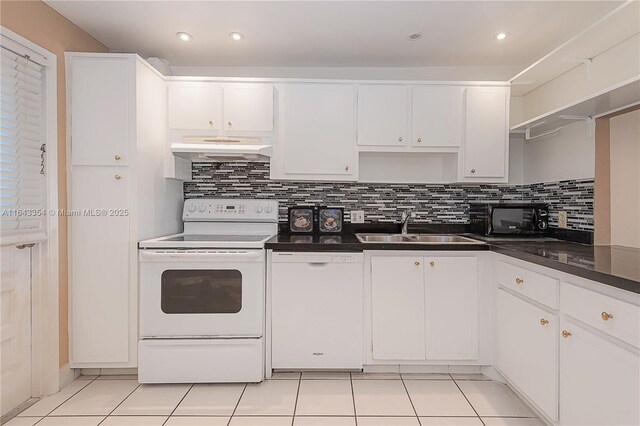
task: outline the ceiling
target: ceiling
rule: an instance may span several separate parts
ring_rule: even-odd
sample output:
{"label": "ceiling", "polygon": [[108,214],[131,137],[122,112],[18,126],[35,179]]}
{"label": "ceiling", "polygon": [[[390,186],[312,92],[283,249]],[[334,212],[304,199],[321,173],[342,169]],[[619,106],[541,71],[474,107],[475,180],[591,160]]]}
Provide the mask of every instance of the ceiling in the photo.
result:
{"label": "ceiling", "polygon": [[[259,1],[71,1],[47,0],[49,5],[110,48],[112,52],[135,52],[145,57],[154,56],[168,59],[172,65],[195,66],[327,67],[399,67],[529,65],[622,3],[618,1]],[[183,43],[175,36],[181,30],[193,35],[193,41]],[[246,39],[235,42],[227,35],[234,30],[243,33]],[[416,41],[407,40],[410,32],[422,32],[424,37]],[[510,33],[504,41],[497,41],[493,36],[502,31]]]}

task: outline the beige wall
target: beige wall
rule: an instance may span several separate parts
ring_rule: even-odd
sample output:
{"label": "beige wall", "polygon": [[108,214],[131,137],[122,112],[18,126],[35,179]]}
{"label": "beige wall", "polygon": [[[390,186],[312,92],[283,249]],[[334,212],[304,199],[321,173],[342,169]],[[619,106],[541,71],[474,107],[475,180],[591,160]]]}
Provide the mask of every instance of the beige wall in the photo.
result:
{"label": "beige wall", "polygon": [[[58,143],[59,197],[59,208],[66,208],[67,203],[66,182],[66,105],[65,70],[64,51],[108,52],[108,48],[41,1],[21,0],[8,1],[4,0],[0,2],[0,25],[24,37],[55,54],[57,58],[57,115]],[[69,363],[68,308],[67,227],[66,218],[60,217],[60,224],[59,256],[60,262],[59,274],[60,326],[60,366]]]}
{"label": "beige wall", "polygon": [[611,244],[616,245],[640,248],[640,109],[610,118],[610,156],[611,166],[610,170],[611,226]]}

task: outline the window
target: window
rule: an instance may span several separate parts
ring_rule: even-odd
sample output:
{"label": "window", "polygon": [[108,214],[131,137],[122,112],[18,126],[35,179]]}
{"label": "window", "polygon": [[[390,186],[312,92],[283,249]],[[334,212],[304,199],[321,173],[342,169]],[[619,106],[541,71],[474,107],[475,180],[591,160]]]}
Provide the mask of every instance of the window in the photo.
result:
{"label": "window", "polygon": [[0,102],[0,228],[2,237],[35,237],[36,234],[44,237],[47,211],[45,168],[45,125],[45,67],[38,63],[39,55],[20,54],[24,49],[15,49],[3,36],[1,45]]}

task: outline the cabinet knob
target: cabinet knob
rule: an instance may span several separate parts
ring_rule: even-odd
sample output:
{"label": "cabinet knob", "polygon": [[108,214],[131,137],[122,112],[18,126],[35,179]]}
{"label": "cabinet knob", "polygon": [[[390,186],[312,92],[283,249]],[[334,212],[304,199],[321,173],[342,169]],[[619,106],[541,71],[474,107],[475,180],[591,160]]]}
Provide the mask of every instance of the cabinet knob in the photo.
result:
{"label": "cabinet knob", "polygon": [[549,321],[543,318],[544,319],[540,319],[540,324],[543,326],[549,324]]}
{"label": "cabinet knob", "polygon": [[115,177],[116,180],[121,180],[122,177],[121,176],[116,174]]}
{"label": "cabinet knob", "polygon": [[403,138],[401,137],[399,137],[398,141],[401,142],[402,142]]}
{"label": "cabinet knob", "polygon": [[418,262],[417,260],[414,264],[417,266],[421,265],[420,264],[419,260]]}
{"label": "cabinet knob", "polygon": [[421,138],[418,138],[417,141],[419,143],[421,143]]}
{"label": "cabinet knob", "polygon": [[121,156],[117,154],[114,156],[115,160],[120,160],[121,158]]}
{"label": "cabinet knob", "polygon": [[567,338],[573,335],[572,334],[572,333],[566,330],[563,330],[562,332],[562,336],[563,338]]}
{"label": "cabinet knob", "polygon": [[476,170],[475,169],[471,169],[471,171],[470,171],[472,174],[476,172]]}
{"label": "cabinet knob", "polygon": [[231,121],[228,121],[228,126],[231,127],[233,125]]}
{"label": "cabinet knob", "polygon": [[345,171],[347,171],[349,170],[349,166],[347,166],[349,165],[345,166],[344,170],[345,168]]}
{"label": "cabinet knob", "polygon": [[431,267],[434,267],[435,266],[435,262],[433,261],[431,261],[430,264]]}
{"label": "cabinet knob", "polygon": [[613,315],[608,313],[604,311],[601,314],[601,316],[604,321],[609,321],[607,320],[613,319]]}
{"label": "cabinet knob", "polygon": [[524,280],[520,278],[516,278],[515,281],[516,284],[519,285],[523,284],[524,282]]}
{"label": "cabinet knob", "polygon": [[214,124],[215,123],[211,120],[209,120],[208,124],[209,122],[209,125],[213,126]]}

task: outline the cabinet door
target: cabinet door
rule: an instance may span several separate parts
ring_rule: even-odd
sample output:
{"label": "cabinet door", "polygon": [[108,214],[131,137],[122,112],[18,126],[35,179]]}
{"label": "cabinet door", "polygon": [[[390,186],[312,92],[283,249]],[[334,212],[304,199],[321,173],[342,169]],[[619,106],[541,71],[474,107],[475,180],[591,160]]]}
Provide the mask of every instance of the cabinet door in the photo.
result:
{"label": "cabinet door", "polygon": [[558,378],[557,354],[558,330],[558,321],[557,316],[546,311],[509,293],[502,289],[498,289],[496,306],[497,340],[496,362],[498,369],[541,409],[552,419],[558,420]]}
{"label": "cabinet door", "polygon": [[358,90],[358,145],[372,145],[405,146],[407,142],[408,106],[408,87],[401,85],[359,85]]}
{"label": "cabinet door", "polygon": [[134,72],[130,61],[120,58],[81,58],[75,57],[69,59],[70,69],[70,93],[71,159],[72,165],[107,165],[128,164],[129,145],[133,138],[133,129],[135,117],[132,107],[134,103]]}
{"label": "cabinet door", "polygon": [[412,146],[419,147],[460,147],[462,134],[462,118],[463,110],[462,103],[464,88],[453,86],[414,86],[412,92],[412,118],[411,122]]}
{"label": "cabinet door", "polygon": [[478,358],[478,302],[477,259],[473,257],[427,257],[425,263],[426,358],[432,360],[470,360]]}
{"label": "cabinet door", "polygon": [[199,130],[219,130],[222,126],[220,125],[221,113],[221,88],[219,84],[206,82],[173,82],[168,85],[168,121],[170,129]]}
{"label": "cabinet door", "polygon": [[373,346],[373,358],[377,360],[425,360],[425,332],[424,277],[423,257],[380,257],[376,256],[371,259],[372,334]]}
{"label": "cabinet door", "polygon": [[469,178],[500,178],[505,176],[506,170],[508,134],[508,89],[502,88],[467,88],[465,96],[464,156],[463,167],[463,176]]}
{"label": "cabinet door", "polygon": [[640,425],[640,356],[613,343],[580,326],[564,321],[561,328],[572,334],[560,339],[560,423],[564,425]]}
{"label": "cabinet door", "polygon": [[326,175],[342,176],[346,178],[353,175],[355,150],[354,86],[343,84],[289,84],[283,86],[282,100],[279,121],[280,142],[283,150],[283,170],[285,174],[308,175],[311,179],[314,175],[321,178]]}
{"label": "cabinet door", "polygon": [[[134,320],[130,316],[131,299],[129,273],[130,242],[129,237],[129,218],[125,215],[90,215],[86,212],[80,215],[69,218],[70,229],[71,317],[71,363],[106,363],[129,362],[130,322]],[[72,171],[71,208],[75,210],[127,209],[129,204],[129,167],[105,166],[73,166]]]}
{"label": "cabinet door", "polygon": [[230,131],[273,131],[273,108],[274,100],[272,84],[257,84],[232,83],[224,85],[223,102],[223,112],[224,116],[223,125],[225,130]]}
{"label": "cabinet door", "polygon": [[272,288],[271,292],[272,316],[272,368],[307,369],[325,368],[342,369],[361,369],[363,361],[363,300],[362,263],[285,263],[273,262],[272,267]]}

